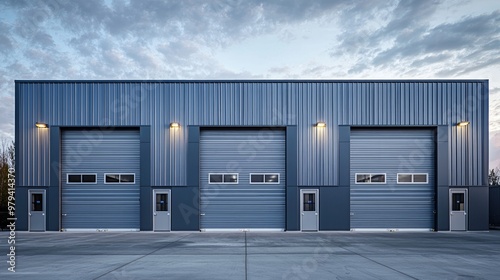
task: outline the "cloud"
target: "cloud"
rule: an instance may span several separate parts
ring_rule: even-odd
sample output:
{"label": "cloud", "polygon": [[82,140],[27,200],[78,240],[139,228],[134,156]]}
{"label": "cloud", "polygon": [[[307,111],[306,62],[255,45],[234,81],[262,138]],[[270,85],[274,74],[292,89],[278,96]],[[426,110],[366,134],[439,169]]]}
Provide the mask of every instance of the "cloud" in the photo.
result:
{"label": "cloud", "polygon": [[[16,15],[13,19],[14,32],[17,38],[24,43],[18,50],[23,55],[20,63],[32,71],[32,78],[44,77],[65,79],[110,78],[179,78],[200,75],[216,76],[222,73],[228,73],[228,69],[213,62],[210,56],[213,52],[236,41],[255,35],[279,29],[283,24],[298,23],[323,16],[350,1],[316,1],[312,4],[307,1],[268,2],[254,1],[240,1],[224,3],[214,2],[200,3],[196,1],[114,1],[109,4],[99,0],[77,1],[46,0],[29,2],[5,1],[2,5],[14,11]],[[6,36],[0,45],[4,43],[6,49],[12,45],[12,39]],[[235,71],[236,75],[245,71]]]}
{"label": "cloud", "polygon": [[[448,74],[452,76],[456,76],[463,75],[473,73],[477,71],[486,69],[490,67],[497,67],[500,63],[500,57],[492,58],[494,57],[486,57],[488,58],[479,59],[475,61],[464,61],[459,64],[455,69],[448,71],[451,74]],[[437,73],[438,77],[440,73],[440,72]]]}
{"label": "cloud", "polygon": [[191,41],[185,40],[181,40],[179,41],[175,41],[164,44],[161,44],[156,47],[156,50],[164,56],[164,58],[172,61],[176,63],[186,63],[192,59],[193,59],[193,56],[200,52],[200,46],[195,43]]}
{"label": "cloud", "polygon": [[69,45],[77,51],[80,55],[85,56],[90,56],[98,53],[99,49],[97,45],[100,39],[100,35],[96,32],[90,31],[77,36],[73,37],[69,40]]}
{"label": "cloud", "polygon": [[[431,29],[425,30],[421,30],[412,36],[414,39],[403,38],[405,39],[398,38],[393,46],[377,54],[372,61],[375,65],[391,65],[394,61],[405,60],[411,60],[416,57],[426,54],[431,54],[435,56],[444,55],[451,57],[450,53],[456,54],[452,57],[459,62],[473,63],[480,55],[480,61],[476,63],[484,64],[484,60],[499,57],[500,53],[500,49],[495,47],[498,43],[500,31],[500,13],[495,12],[488,15],[482,15],[465,19],[452,24],[443,24]],[[457,72],[465,73],[466,71],[461,70]]]}
{"label": "cloud", "polygon": [[490,89],[489,103],[490,125],[490,132],[500,131],[500,89],[498,88],[493,88],[495,89]]}
{"label": "cloud", "polygon": [[[214,44],[226,44],[232,40],[239,39],[276,29],[279,25],[296,23],[324,16],[351,3],[347,0],[337,1],[303,1],[299,0],[291,1],[267,2],[247,0],[224,2],[209,1],[204,3],[196,1],[145,1],[141,0],[121,1],[114,1],[109,6],[100,0],[74,1],[47,0],[49,1],[36,1],[30,5],[21,5],[13,1],[5,2],[6,6],[20,10],[24,18],[18,29],[25,30],[23,34],[41,27],[49,19],[56,21],[66,31],[81,35],[90,31],[112,34],[116,38],[124,40],[130,37],[141,37],[152,38],[161,37],[170,42],[170,38],[192,40]],[[27,18],[32,18],[32,20],[23,20]]]}
{"label": "cloud", "polygon": [[490,168],[500,167],[500,132],[497,132],[490,136],[490,155],[489,153],[490,159]]}
{"label": "cloud", "polygon": [[418,27],[425,23],[425,20],[435,13],[438,8],[437,4],[441,1],[431,0],[411,0],[407,1],[399,1],[392,14],[393,18],[384,28],[378,30],[375,34],[374,38],[398,36],[399,40],[403,40],[412,38],[412,30],[419,30]]}
{"label": "cloud", "polygon": [[0,22],[0,52],[7,54],[13,51],[14,47],[13,39],[11,36],[10,32],[10,28],[8,24],[4,22]]}
{"label": "cloud", "polygon": [[437,10],[437,1],[422,0],[414,0],[412,1],[399,1],[395,4],[389,0],[384,3],[378,2],[374,4],[370,2],[368,3],[372,5],[371,9],[361,5],[353,7],[343,14],[341,23],[345,31],[338,36],[339,44],[332,51],[332,55],[338,55],[345,52],[369,54],[373,52],[378,52],[386,45],[394,42],[395,38],[403,41],[407,38],[411,38],[415,31],[422,30],[422,26],[426,25],[426,20]]}
{"label": "cloud", "polygon": [[147,69],[156,70],[160,69],[160,65],[161,61],[158,57],[158,54],[149,48],[136,43],[136,44],[127,45],[124,48],[125,55],[133,60],[137,67]]}
{"label": "cloud", "polygon": [[[498,63],[496,58],[500,57],[500,13],[497,9],[485,14],[481,14],[440,22],[431,22],[441,11],[442,1],[398,1],[394,6],[394,2],[390,2],[385,6],[381,5],[355,14],[350,18],[343,18],[342,25],[345,31],[337,35],[338,43],[330,49],[331,58],[350,56],[350,60],[348,74],[370,73],[375,70],[398,70],[402,73],[429,72],[441,77],[446,76],[451,77],[469,74],[485,67],[489,67]],[[351,12],[344,15],[350,16]]]}
{"label": "cloud", "polygon": [[419,67],[427,66],[431,64],[441,63],[445,61],[449,60],[453,57],[451,54],[447,53],[442,53],[440,54],[423,56],[422,58],[418,58],[413,61],[410,65],[412,67],[421,68]]}
{"label": "cloud", "polygon": [[52,36],[44,32],[39,32],[41,31],[34,33],[31,40],[32,45],[35,46],[35,45],[44,48],[50,48],[55,46]]}
{"label": "cloud", "polygon": [[13,81],[8,79],[7,70],[0,70],[0,120],[2,120],[0,123],[0,139],[14,139],[14,118],[13,120],[14,112],[14,95],[12,94],[10,89],[14,87]]}
{"label": "cloud", "polygon": [[324,78],[328,77],[327,75],[333,71],[332,67],[325,66],[321,65],[311,65],[302,71],[301,72],[301,76],[304,77],[309,77]]}

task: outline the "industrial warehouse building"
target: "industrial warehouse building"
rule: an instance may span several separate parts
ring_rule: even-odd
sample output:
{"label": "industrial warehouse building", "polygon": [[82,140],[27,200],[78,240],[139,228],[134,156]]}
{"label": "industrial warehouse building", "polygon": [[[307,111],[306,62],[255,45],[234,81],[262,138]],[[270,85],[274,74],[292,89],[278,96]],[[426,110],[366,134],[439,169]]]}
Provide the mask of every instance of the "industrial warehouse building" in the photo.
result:
{"label": "industrial warehouse building", "polygon": [[380,230],[488,230],[488,80],[244,80],[240,81],[16,81],[16,213],[18,229],[34,231],[108,230],[143,231],[275,230],[280,231]]}

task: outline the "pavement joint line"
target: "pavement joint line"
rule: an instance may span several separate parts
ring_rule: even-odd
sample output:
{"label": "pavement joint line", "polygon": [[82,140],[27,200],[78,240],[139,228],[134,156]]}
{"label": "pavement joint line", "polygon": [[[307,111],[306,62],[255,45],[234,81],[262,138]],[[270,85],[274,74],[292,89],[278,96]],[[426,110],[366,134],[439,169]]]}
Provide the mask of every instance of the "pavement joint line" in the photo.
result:
{"label": "pavement joint line", "polygon": [[375,263],[382,266],[394,271],[401,274],[406,276],[412,279],[419,280],[419,278],[417,278],[408,274],[391,267],[380,262],[374,260],[370,258],[353,251],[345,248],[342,248],[353,253],[359,256]]}
{"label": "pavement joint line", "polygon": [[172,244],[173,244],[183,239],[192,234],[185,234],[187,235],[183,236],[180,238],[170,242],[164,246],[160,248],[156,249],[151,252],[140,257],[130,261],[105,273],[99,276],[92,279],[94,280],[98,279],[113,272],[130,264],[137,261],[154,253],[158,251],[166,248]]}
{"label": "pavement joint line", "polygon": [[[419,280],[419,278],[417,278],[408,274],[391,267],[380,262],[374,260],[368,257],[349,249],[341,245],[337,245],[338,247],[350,252],[363,258],[384,267],[401,274],[406,276],[412,279]],[[322,239],[326,239],[326,241],[332,245],[336,246],[335,241],[334,241],[324,238]]]}

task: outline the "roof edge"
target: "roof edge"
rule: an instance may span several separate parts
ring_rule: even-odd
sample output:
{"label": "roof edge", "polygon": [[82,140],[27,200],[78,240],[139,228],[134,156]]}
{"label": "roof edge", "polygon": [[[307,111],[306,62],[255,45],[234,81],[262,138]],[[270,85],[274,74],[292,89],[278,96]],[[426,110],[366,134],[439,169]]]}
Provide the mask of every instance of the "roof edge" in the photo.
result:
{"label": "roof edge", "polygon": [[236,80],[222,79],[219,80],[215,79],[200,80],[195,80],[14,80],[16,84],[19,83],[305,83],[309,82],[318,83],[376,83],[380,82],[405,83],[409,82],[414,83],[419,82],[423,83],[428,82],[428,83],[458,82],[488,82],[490,79],[341,79],[337,80],[333,79],[234,79]]}

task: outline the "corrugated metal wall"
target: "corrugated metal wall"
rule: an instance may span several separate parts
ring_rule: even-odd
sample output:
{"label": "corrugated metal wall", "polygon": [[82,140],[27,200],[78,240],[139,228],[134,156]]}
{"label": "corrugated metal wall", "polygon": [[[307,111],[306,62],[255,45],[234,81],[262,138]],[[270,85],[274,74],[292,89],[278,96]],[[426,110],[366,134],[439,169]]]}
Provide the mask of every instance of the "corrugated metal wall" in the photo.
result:
{"label": "corrugated metal wall", "polygon": [[[35,121],[46,122],[50,125],[68,126],[129,125],[151,125],[151,167],[152,185],[162,186],[167,185],[178,186],[186,184],[187,125],[213,126],[275,126],[298,125],[298,185],[338,185],[337,171],[339,163],[336,155],[338,147],[337,125],[377,125],[381,126],[448,125],[450,146],[450,185],[480,185],[484,182],[487,152],[488,111],[487,81],[449,81],[131,81],[101,81],[51,82],[17,81],[20,116],[18,125],[21,132],[19,155],[22,176],[17,184],[28,186],[44,186],[49,184],[49,132],[34,128]],[[174,120],[182,124],[180,129],[170,130],[168,124]],[[326,121],[326,129],[319,130],[312,126],[318,121]],[[470,120],[470,125],[464,128],[455,127],[460,120]]]}

